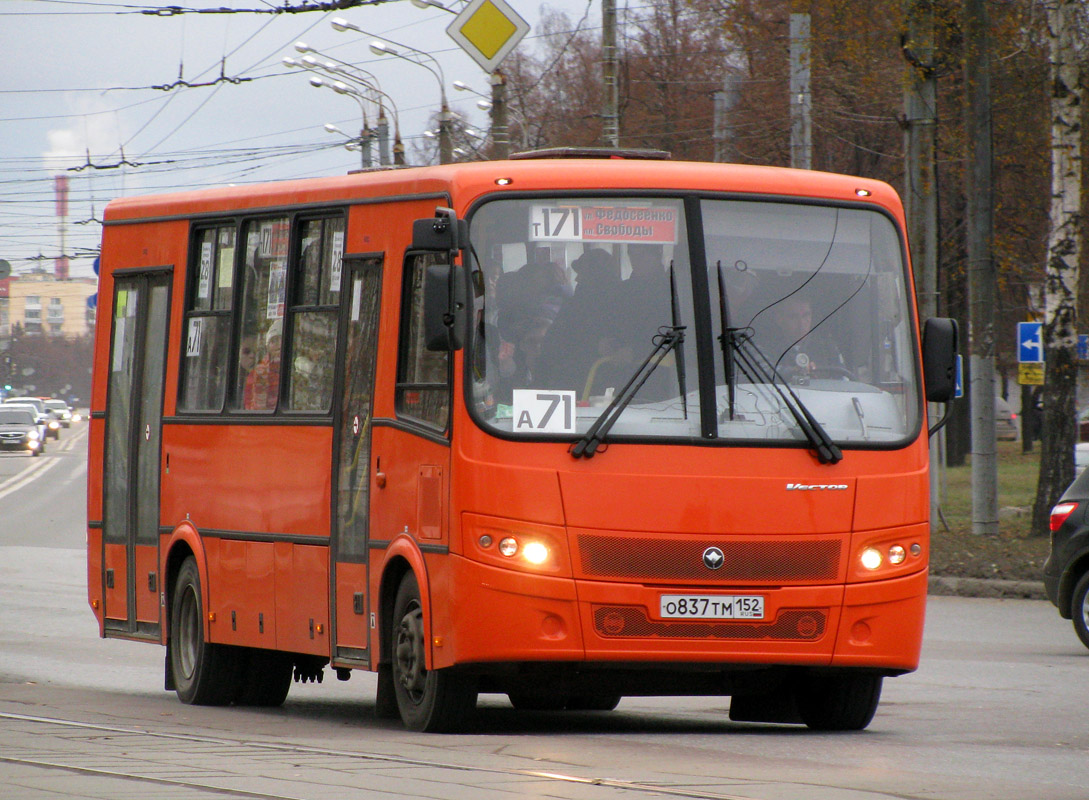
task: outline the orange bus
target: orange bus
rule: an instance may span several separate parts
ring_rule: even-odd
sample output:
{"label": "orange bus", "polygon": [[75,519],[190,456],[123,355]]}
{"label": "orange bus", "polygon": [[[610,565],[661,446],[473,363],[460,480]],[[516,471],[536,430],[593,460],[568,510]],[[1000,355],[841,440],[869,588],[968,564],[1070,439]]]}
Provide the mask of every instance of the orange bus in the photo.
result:
{"label": "orange bus", "polygon": [[889,185],[867,179],[773,168],[669,161],[656,154],[564,150],[500,161],[402,169],[116,200],[105,211],[91,423],[88,505],[88,595],[103,637],[152,641],[166,646],[165,683],[184,703],[280,705],[295,681],[320,680],[327,666],[343,681],[356,669],[377,671],[376,711],[419,731],[457,730],[472,712],[480,693],[504,693],[518,709],[611,710],[626,695],[729,695],[731,719],[803,723],[818,729],[864,729],[877,708],[883,679],[918,667],[927,586],[929,533],[927,401],[950,398],[956,329],[950,320],[931,320],[920,337],[900,201]]}

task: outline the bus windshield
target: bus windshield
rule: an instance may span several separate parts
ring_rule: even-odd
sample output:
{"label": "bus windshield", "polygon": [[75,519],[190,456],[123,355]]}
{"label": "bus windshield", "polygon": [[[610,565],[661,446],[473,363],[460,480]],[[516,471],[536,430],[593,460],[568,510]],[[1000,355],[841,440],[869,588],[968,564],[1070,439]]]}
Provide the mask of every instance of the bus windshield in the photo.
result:
{"label": "bus windshield", "polygon": [[[501,199],[482,204],[469,221],[476,296],[470,349],[472,406],[483,425],[502,435],[581,438],[613,404],[609,440],[640,438],[815,445],[813,429],[840,446],[902,445],[917,432],[920,419],[919,386],[902,244],[890,217],[866,208],[779,201],[706,198],[698,202],[699,222],[694,225],[681,198],[631,197]],[[611,403],[628,388],[622,403]]]}

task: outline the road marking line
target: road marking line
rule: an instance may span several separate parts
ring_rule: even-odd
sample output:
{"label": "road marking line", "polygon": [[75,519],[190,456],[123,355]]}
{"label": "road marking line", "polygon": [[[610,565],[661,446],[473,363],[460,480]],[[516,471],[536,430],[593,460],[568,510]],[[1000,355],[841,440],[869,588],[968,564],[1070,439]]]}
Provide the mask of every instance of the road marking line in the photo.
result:
{"label": "road marking line", "polygon": [[[6,481],[0,484],[0,499],[22,488],[54,467],[60,462],[53,458],[49,458],[47,452],[37,457],[36,463]],[[54,446],[67,452],[72,448],[75,437],[66,437],[63,445],[59,443]],[[86,435],[86,429],[81,429],[75,436]]]}

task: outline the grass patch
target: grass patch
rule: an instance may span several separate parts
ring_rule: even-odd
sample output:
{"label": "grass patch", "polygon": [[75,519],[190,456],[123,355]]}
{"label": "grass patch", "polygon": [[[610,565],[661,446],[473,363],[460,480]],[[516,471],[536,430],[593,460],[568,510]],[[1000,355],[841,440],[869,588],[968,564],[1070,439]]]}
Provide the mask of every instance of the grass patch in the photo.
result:
{"label": "grass patch", "polygon": [[972,533],[972,500],[970,455],[965,466],[946,468],[941,519],[934,521],[931,546],[931,570],[935,575],[1022,580],[1040,580],[1049,548],[1047,531],[1033,533],[1031,529],[1032,506],[1035,500],[1039,466],[1039,445],[1030,453],[1022,453],[1020,442],[999,442],[997,447],[999,528],[998,535],[980,535]]}

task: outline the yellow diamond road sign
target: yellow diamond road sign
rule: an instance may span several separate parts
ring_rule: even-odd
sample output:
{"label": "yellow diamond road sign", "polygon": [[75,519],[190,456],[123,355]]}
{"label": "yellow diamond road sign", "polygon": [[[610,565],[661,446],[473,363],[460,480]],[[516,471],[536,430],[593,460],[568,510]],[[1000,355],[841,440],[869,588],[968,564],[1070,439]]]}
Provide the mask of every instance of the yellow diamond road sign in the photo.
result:
{"label": "yellow diamond road sign", "polygon": [[447,28],[447,32],[487,73],[492,73],[531,28],[504,0],[471,0]]}

